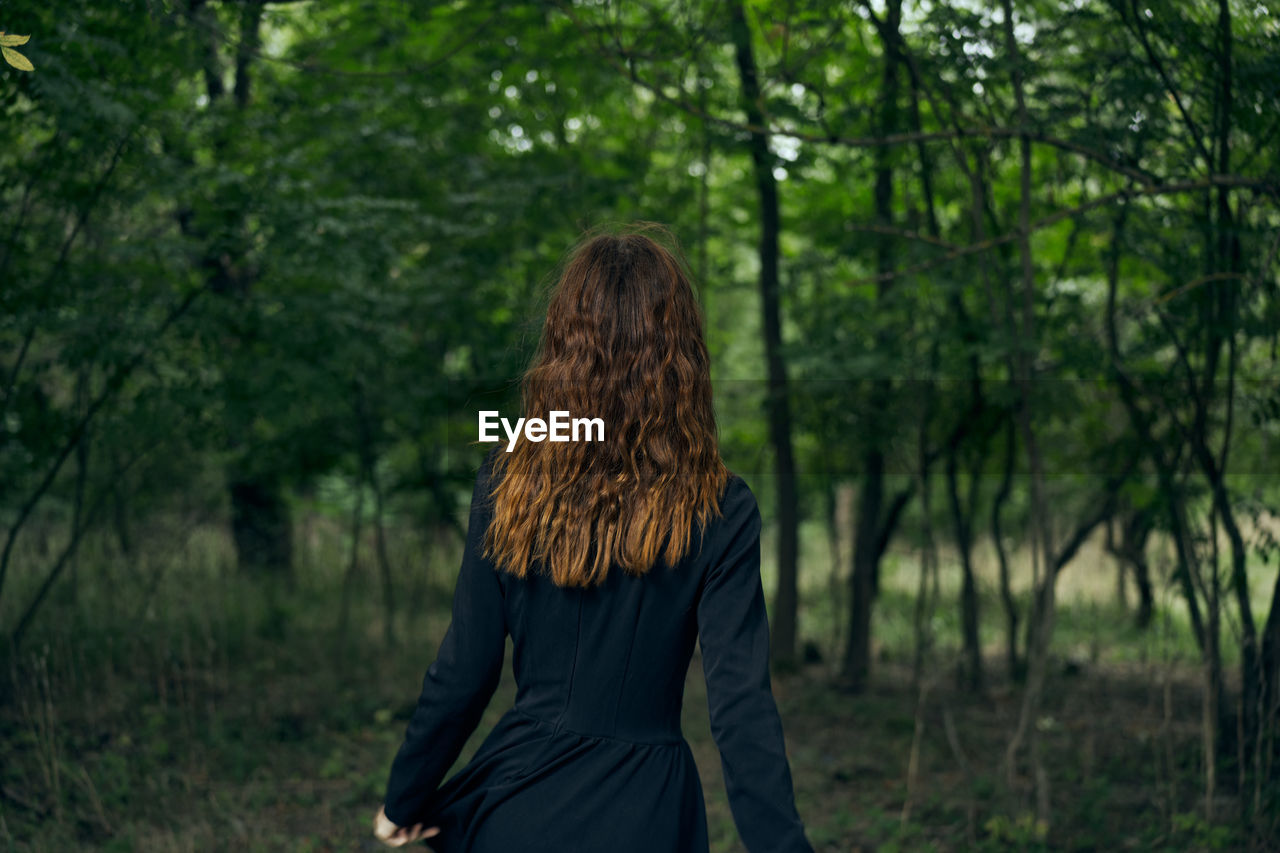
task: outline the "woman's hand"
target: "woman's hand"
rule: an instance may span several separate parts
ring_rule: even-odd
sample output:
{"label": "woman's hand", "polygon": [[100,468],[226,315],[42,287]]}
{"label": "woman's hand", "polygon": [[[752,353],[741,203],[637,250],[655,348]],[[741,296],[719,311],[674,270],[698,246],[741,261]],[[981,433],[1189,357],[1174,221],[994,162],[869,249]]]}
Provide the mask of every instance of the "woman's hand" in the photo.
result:
{"label": "woman's hand", "polygon": [[380,808],[374,820],[374,835],[387,846],[397,847],[434,836],[440,832],[439,827],[424,828],[423,824],[417,824],[412,827],[401,827],[391,821],[385,814],[384,806]]}

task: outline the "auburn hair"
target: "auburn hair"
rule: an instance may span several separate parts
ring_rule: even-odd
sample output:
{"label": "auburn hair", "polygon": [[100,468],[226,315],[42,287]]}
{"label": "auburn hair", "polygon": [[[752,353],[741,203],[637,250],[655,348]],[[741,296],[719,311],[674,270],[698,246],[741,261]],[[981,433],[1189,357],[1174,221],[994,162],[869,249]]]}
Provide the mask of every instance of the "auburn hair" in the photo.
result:
{"label": "auburn hair", "polygon": [[523,579],[536,563],[559,586],[588,587],[604,581],[613,562],[632,575],[643,575],[662,558],[673,567],[689,550],[693,523],[703,525],[716,514],[730,474],[720,456],[701,312],[682,253],[670,231],[656,223],[640,222],[614,232],[589,233],[572,251],[552,292],[538,350],[522,381],[523,416],[548,419],[552,410],[604,420],[604,441],[533,442],[520,437],[511,450],[493,453],[493,517],[485,533],[484,550],[498,568]]}

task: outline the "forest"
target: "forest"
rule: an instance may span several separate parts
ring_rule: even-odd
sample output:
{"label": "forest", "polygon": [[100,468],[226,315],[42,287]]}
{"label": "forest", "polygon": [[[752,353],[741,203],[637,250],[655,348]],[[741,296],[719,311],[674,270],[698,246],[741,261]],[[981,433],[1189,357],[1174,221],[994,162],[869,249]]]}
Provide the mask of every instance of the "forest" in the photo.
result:
{"label": "forest", "polygon": [[[774,686],[805,829],[817,850],[1280,850],[1280,7],[1268,0],[260,0],[3,0],[0,7],[0,846],[12,851],[378,850],[370,825],[423,676],[448,625],[474,476],[488,446],[476,443],[477,412],[519,413],[519,381],[536,346],[548,291],[567,252],[588,229],[658,221],[680,240],[704,312],[722,455],[760,499]],[[684,728],[703,777],[713,851],[741,851],[708,721],[705,683],[696,654],[684,698]],[[460,763],[512,700],[508,671]]]}

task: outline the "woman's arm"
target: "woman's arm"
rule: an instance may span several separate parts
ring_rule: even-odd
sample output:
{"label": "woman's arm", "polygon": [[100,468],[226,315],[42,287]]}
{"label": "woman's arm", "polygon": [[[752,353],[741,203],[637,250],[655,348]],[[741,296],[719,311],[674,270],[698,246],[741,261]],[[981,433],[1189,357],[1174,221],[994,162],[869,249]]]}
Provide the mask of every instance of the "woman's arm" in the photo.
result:
{"label": "woman's arm", "polygon": [[760,572],[760,515],[752,491],[740,479],[730,484],[719,534],[728,544],[707,568],[697,611],[702,661],[707,687],[711,730],[720,753],[727,795],[740,836],[749,853],[813,853],[794,803],[794,793],[779,714],[772,694],[769,667],[770,636]]}
{"label": "woman's arm", "polygon": [[385,816],[400,827],[413,825],[425,814],[431,797],[475,729],[498,684],[504,661],[507,631],[502,588],[495,566],[481,554],[482,538],[490,516],[487,508],[490,461],[488,457],[477,476],[463,558],[453,597],[451,621],[435,659],[426,672],[417,705],[407,727],[404,739],[392,764],[384,801]]}

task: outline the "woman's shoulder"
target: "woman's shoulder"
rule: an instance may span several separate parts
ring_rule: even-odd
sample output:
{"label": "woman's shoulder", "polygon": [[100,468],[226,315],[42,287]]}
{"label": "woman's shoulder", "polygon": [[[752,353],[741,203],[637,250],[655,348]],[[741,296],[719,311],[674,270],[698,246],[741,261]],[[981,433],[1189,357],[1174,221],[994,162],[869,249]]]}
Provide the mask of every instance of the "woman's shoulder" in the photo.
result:
{"label": "woman's shoulder", "polygon": [[491,512],[493,508],[494,490],[497,484],[495,470],[495,463],[496,455],[502,448],[496,447],[486,453],[476,472],[472,500],[477,509],[484,513]]}
{"label": "woman's shoulder", "polygon": [[481,463],[477,472],[477,478],[485,482],[491,476],[497,454],[502,449],[500,444],[489,449],[486,453]]}
{"label": "woman's shoulder", "polygon": [[726,527],[741,527],[743,524],[758,520],[759,512],[756,496],[746,480],[731,470],[720,501],[719,526]]}
{"label": "woman's shoulder", "polygon": [[755,494],[745,479],[731,470],[720,499],[719,512],[708,519],[701,536],[697,554],[709,566],[717,565],[730,550],[760,535],[762,521]]}
{"label": "woman's shoulder", "polygon": [[753,492],[745,479],[733,470],[729,470],[727,479],[722,496],[722,503],[734,499],[740,500],[747,499],[754,501],[755,497]]}

